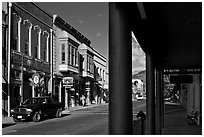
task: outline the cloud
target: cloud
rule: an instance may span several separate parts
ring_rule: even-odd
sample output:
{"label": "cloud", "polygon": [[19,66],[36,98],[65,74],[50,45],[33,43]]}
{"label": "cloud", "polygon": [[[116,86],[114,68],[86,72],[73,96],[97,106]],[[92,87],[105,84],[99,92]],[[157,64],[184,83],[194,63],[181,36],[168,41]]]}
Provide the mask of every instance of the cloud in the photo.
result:
{"label": "cloud", "polygon": [[132,68],[132,74],[135,74],[146,69],[145,67],[135,67],[137,68]]}
{"label": "cloud", "polygon": [[96,35],[98,37],[102,37],[102,34],[98,32]]}
{"label": "cloud", "polygon": [[135,46],[137,45],[133,45],[132,52],[132,73],[134,74],[139,72],[140,71],[145,70],[145,54],[143,50],[141,49],[139,45]]}
{"label": "cloud", "polygon": [[85,22],[83,20],[79,19],[78,22],[79,24],[83,24]]}
{"label": "cloud", "polygon": [[103,16],[103,14],[99,14],[96,16],[101,17]]}

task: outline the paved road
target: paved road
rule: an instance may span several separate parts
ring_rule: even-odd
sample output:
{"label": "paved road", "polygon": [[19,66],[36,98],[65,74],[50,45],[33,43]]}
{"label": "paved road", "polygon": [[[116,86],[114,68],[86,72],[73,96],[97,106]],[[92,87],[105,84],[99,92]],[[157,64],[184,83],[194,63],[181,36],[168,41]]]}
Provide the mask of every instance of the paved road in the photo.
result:
{"label": "paved road", "polygon": [[[2,133],[3,135],[7,134],[14,135],[108,135],[108,105],[103,105],[97,107],[89,108],[72,112],[70,115],[66,115],[61,118],[49,118],[37,123],[33,122],[21,122],[15,125],[7,127],[2,129]],[[138,101],[133,103],[133,110],[135,114],[141,110],[145,110],[145,100],[143,101]]]}

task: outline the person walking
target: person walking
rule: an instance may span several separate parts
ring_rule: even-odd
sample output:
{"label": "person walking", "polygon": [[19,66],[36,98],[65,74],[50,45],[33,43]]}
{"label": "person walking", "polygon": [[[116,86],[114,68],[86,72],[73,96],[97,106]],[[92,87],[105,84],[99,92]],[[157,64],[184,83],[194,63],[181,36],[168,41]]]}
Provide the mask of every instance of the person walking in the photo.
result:
{"label": "person walking", "polygon": [[82,104],[82,106],[85,106],[85,99],[86,99],[84,95],[83,94],[81,98]]}

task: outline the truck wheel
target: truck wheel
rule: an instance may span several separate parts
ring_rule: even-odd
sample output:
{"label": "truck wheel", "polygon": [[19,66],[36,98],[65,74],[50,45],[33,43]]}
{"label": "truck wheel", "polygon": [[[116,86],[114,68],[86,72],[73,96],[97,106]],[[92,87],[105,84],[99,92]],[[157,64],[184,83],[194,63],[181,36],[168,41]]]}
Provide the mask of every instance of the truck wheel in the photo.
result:
{"label": "truck wheel", "polygon": [[39,122],[41,119],[41,114],[39,112],[35,112],[34,116],[33,117],[33,121],[35,122]]}
{"label": "truck wheel", "polygon": [[62,108],[58,109],[56,113],[56,117],[58,118],[62,117],[62,109],[60,109]]}
{"label": "truck wheel", "polygon": [[13,121],[16,123],[20,122],[20,120],[16,118],[13,118]]}

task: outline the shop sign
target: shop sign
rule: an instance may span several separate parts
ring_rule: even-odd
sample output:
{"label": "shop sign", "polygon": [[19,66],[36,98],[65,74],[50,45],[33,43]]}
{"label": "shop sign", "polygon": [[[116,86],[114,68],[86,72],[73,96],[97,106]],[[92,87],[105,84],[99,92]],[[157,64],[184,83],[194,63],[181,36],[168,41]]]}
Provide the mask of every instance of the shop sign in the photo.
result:
{"label": "shop sign", "polygon": [[96,81],[102,81],[102,77],[98,76],[96,79]]}
{"label": "shop sign", "polygon": [[34,84],[38,84],[40,80],[40,75],[38,73],[34,73],[32,77],[33,81]]}
{"label": "shop sign", "polygon": [[89,81],[84,84],[86,85],[90,85],[90,81]]}
{"label": "shop sign", "polygon": [[30,86],[39,86],[40,81],[40,77],[39,73],[35,73],[32,75],[32,79],[28,79],[32,82],[30,82]]}
{"label": "shop sign", "polygon": [[73,84],[74,78],[72,77],[64,77],[63,80],[63,86],[73,86]]}

